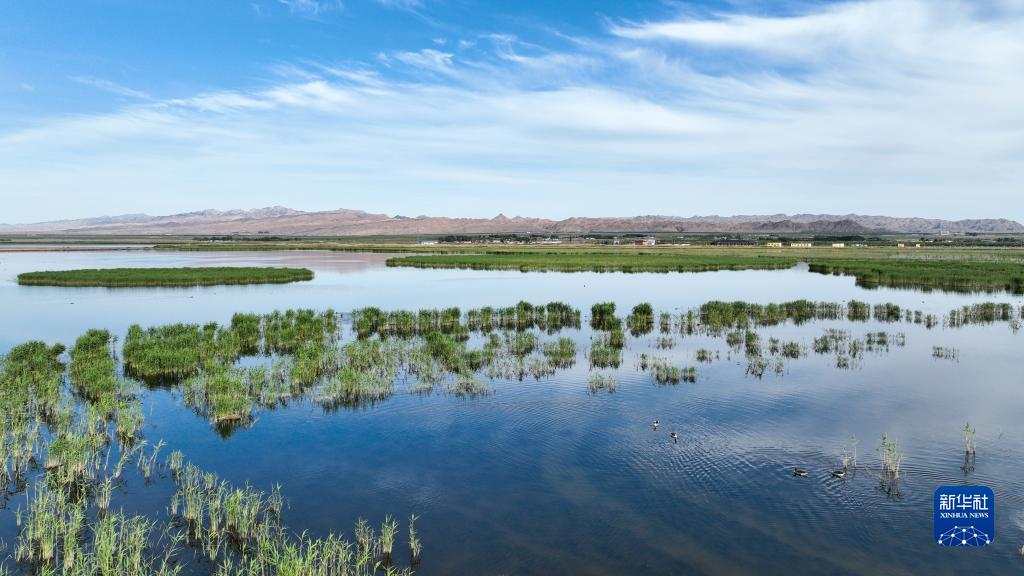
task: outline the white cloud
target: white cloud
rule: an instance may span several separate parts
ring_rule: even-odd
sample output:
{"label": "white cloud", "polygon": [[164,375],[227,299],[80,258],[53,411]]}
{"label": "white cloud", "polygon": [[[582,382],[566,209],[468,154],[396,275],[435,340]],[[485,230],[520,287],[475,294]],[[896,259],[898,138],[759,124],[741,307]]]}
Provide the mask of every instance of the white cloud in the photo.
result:
{"label": "white cloud", "polygon": [[431,71],[440,72],[448,72],[452,70],[453,54],[429,48],[414,52],[396,52],[391,55],[394,59],[411,66]]}
{"label": "white cloud", "polygon": [[[172,209],[202,208],[218,197],[220,206],[289,203],[303,209],[344,206],[403,213],[493,214],[514,205],[541,215],[665,213],[806,212],[867,212],[948,217],[1003,216],[1024,219],[1018,188],[1024,177],[1024,112],[1024,11],[1016,1],[1000,0],[982,10],[967,1],[875,0],[847,3],[788,18],[735,16],[618,25],[610,38],[588,41],[572,52],[518,44],[513,37],[495,35],[494,51],[473,50],[476,60],[429,48],[381,55],[382,72],[367,64],[305,64],[265,88],[211,92],[180,99],[136,104],[108,114],[51,119],[32,128],[0,133],[0,196],[15,199],[38,193],[66,199],[58,205],[70,215],[154,210],[154,198],[180,203]],[[720,50],[736,65],[706,70]]]}
{"label": "white cloud", "polygon": [[73,76],[68,78],[74,82],[95,88],[121,96],[144,100],[150,100],[151,96],[145,92],[133,89],[116,83],[111,81],[87,76]]}
{"label": "white cloud", "polygon": [[341,2],[337,0],[278,0],[279,3],[287,7],[293,13],[315,16],[333,10],[340,10],[343,6]]}
{"label": "white cloud", "polygon": [[379,4],[389,8],[410,11],[414,11],[423,7],[423,0],[374,0]]}

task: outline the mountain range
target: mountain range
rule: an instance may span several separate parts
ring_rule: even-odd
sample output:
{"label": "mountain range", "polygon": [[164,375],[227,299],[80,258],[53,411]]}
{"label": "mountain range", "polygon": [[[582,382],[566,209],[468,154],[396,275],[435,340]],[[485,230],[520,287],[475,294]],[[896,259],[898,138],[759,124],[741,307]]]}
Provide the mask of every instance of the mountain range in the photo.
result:
{"label": "mountain range", "polygon": [[208,210],[161,216],[132,214],[10,225],[0,224],[0,234],[139,235],[244,235],[333,236],[417,235],[528,233],[541,234],[580,234],[610,232],[689,233],[806,233],[829,234],[914,233],[938,234],[986,233],[991,234],[1024,233],[1024,226],[1014,220],[994,219],[950,220],[857,215],[795,214],[678,217],[653,215],[626,217],[574,217],[558,220],[517,216],[510,218],[500,214],[493,218],[454,218],[434,216],[405,217],[346,209],[310,212],[276,206],[249,210]]}

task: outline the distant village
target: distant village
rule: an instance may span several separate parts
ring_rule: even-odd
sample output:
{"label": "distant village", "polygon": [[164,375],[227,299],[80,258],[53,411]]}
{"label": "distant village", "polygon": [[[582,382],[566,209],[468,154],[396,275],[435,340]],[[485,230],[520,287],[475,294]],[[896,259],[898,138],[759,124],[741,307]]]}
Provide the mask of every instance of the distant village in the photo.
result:
{"label": "distant village", "polygon": [[827,237],[808,239],[748,238],[733,236],[638,235],[632,234],[610,235],[575,235],[551,236],[519,234],[497,235],[451,235],[418,239],[419,245],[466,244],[541,245],[606,245],[648,247],[663,245],[679,247],[695,246],[750,247],[777,248],[828,248],[839,249],[878,246],[893,246],[899,248],[920,248],[929,244],[951,245],[955,241],[949,238],[922,238],[909,241],[878,237]]}

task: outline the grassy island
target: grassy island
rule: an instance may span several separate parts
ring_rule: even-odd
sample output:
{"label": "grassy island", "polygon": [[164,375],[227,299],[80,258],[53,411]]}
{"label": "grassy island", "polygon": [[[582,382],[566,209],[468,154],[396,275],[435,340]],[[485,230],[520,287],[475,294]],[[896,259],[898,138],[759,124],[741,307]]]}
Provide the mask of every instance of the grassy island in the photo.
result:
{"label": "grassy island", "polygon": [[777,251],[772,252],[761,249],[710,249],[684,250],[660,249],[627,252],[621,249],[558,252],[496,251],[473,254],[443,254],[402,256],[389,259],[386,264],[399,267],[572,272],[581,271],[613,272],[696,272],[726,270],[764,270],[790,268],[799,262],[808,262],[810,271],[825,274],[854,276],[859,286],[935,289],[954,291],[1006,291],[1016,294],[1024,293],[1024,259],[1019,252],[935,250],[914,254],[882,249],[856,250],[857,257],[848,256],[841,250],[819,249]]}
{"label": "grassy island", "polygon": [[558,253],[507,253],[407,256],[387,260],[387,265],[423,268],[456,268],[490,270],[550,271],[567,272],[586,271],[605,272],[695,272],[725,270],[780,269],[793,267],[799,261],[794,258],[768,256],[764,257],[720,254],[689,254],[678,252],[632,252],[600,252]]}
{"label": "grassy island", "polygon": [[131,268],[85,269],[58,271],[46,271],[23,273],[18,276],[18,283],[22,285],[76,287],[177,287],[284,283],[313,280],[314,275],[311,270],[302,268],[244,267],[185,268]]}
{"label": "grassy island", "polygon": [[855,260],[841,259],[826,260],[808,263],[810,271],[825,274],[856,276],[857,285],[869,288],[881,286],[972,292],[981,291],[1003,290],[1015,294],[1024,294],[1024,262],[1005,260],[916,259]]}

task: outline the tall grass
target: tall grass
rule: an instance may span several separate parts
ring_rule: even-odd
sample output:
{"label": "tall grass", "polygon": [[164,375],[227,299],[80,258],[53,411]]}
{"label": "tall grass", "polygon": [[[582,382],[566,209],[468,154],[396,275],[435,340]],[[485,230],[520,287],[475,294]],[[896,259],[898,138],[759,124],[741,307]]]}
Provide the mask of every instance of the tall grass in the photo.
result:
{"label": "tall grass", "polygon": [[89,269],[19,273],[18,283],[22,285],[76,287],[175,287],[283,283],[313,280],[313,271],[302,268],[214,267],[206,268],[135,268]]}

